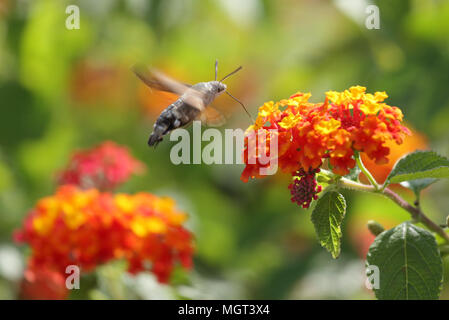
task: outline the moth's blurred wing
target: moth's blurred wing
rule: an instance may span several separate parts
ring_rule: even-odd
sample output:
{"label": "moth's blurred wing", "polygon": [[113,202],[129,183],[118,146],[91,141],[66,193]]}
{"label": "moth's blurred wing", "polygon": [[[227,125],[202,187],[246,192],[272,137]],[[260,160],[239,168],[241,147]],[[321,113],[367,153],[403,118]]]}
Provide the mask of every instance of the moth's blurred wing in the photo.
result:
{"label": "moth's blurred wing", "polygon": [[209,106],[202,111],[196,120],[200,120],[204,125],[211,127],[217,127],[221,126],[226,122],[226,118],[225,117],[221,112],[214,108]]}
{"label": "moth's blurred wing", "polygon": [[139,79],[145,83],[148,87],[153,88],[157,90],[165,91],[174,93],[178,95],[181,95],[191,86],[186,84],[181,83],[167,76],[161,72],[154,69],[151,69],[142,65],[136,65],[132,67],[133,71]]}
{"label": "moth's blurred wing", "polygon": [[148,86],[155,89],[163,91],[171,92],[181,96],[183,101],[190,106],[202,111],[205,109],[204,100],[204,93],[194,89],[189,85],[184,84],[177,81],[169,77],[163,73],[155,69],[150,69],[140,65],[133,66],[134,73]]}

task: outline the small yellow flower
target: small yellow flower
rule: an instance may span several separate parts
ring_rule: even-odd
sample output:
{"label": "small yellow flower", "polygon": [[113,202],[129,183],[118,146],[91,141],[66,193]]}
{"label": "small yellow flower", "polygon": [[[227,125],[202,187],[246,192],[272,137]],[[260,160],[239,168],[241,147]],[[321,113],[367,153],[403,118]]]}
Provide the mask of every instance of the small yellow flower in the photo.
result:
{"label": "small yellow flower", "polygon": [[388,96],[385,91],[381,92],[375,92],[374,97],[374,98],[377,102],[381,102],[385,100],[385,99],[389,97]]}
{"label": "small yellow flower", "polygon": [[118,207],[122,210],[127,213],[129,213],[135,210],[135,203],[128,195],[124,194],[117,194],[115,198],[115,201]]}
{"label": "small yellow flower", "polygon": [[353,86],[349,88],[350,95],[350,99],[351,98],[355,100],[358,100],[363,98],[366,90],[366,87],[361,86],[357,85],[358,86]]}
{"label": "small yellow flower", "polygon": [[69,213],[65,213],[64,217],[64,221],[69,228],[73,230],[76,229],[86,222],[87,218],[85,212],[81,211],[73,211]]}
{"label": "small yellow flower", "polygon": [[340,121],[339,121],[335,119],[331,119],[329,120],[323,120],[316,124],[315,124],[314,128],[319,134],[324,135],[328,135],[339,128],[341,124]]}
{"label": "small yellow flower", "polygon": [[161,219],[153,217],[149,217],[151,218],[145,219],[147,220],[145,224],[148,231],[148,232],[152,233],[156,233],[161,234],[166,232],[167,227],[166,225]]}
{"label": "small yellow flower", "polygon": [[342,93],[335,91],[329,91],[325,93],[326,97],[332,102],[337,105],[342,103],[342,101],[341,96],[342,98]]}
{"label": "small yellow flower", "polygon": [[131,228],[134,233],[138,236],[143,237],[147,236],[149,234],[162,234],[166,232],[167,228],[166,224],[160,218],[154,217],[136,217],[131,223]]}
{"label": "small yellow flower", "polygon": [[368,99],[364,101],[364,103],[360,106],[360,110],[367,115],[374,115],[378,113],[381,108],[381,105],[377,103],[374,99]]}
{"label": "small yellow flower", "polygon": [[259,108],[259,116],[262,117],[267,117],[277,109],[277,104],[275,105],[273,101],[269,101],[269,102],[264,103],[264,105]]}
{"label": "small yellow flower", "polygon": [[311,96],[311,93],[305,93],[297,92],[297,93],[293,95],[288,99],[283,99],[279,101],[279,104],[284,106],[287,105],[295,107],[297,107],[308,102],[308,100]]}
{"label": "small yellow flower", "polygon": [[132,222],[130,225],[131,229],[134,233],[135,234],[140,237],[145,237],[147,234],[147,230],[143,222],[143,218],[139,217],[136,217]]}
{"label": "small yellow flower", "polygon": [[294,115],[295,114],[290,113],[290,114],[282,119],[283,120],[279,122],[279,124],[282,128],[287,129],[291,128],[295,126],[299,119],[299,117]]}
{"label": "small yellow flower", "polygon": [[168,197],[160,197],[162,198],[155,199],[154,202],[154,206],[155,210],[165,212],[172,211],[175,206],[175,201],[172,199]]}
{"label": "small yellow flower", "polygon": [[49,232],[53,225],[53,221],[54,221],[51,217],[45,216],[40,216],[35,218],[34,218],[32,223],[34,229],[37,233],[41,235],[45,235]]}

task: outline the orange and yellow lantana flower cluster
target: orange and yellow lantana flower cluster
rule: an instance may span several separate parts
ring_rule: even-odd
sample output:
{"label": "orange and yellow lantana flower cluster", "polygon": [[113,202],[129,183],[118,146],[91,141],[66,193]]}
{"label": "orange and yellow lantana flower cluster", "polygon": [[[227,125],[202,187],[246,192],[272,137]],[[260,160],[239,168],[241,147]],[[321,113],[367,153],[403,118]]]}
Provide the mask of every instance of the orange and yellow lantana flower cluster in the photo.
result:
{"label": "orange and yellow lantana flower cluster", "polygon": [[65,274],[67,265],[76,265],[84,272],[92,271],[96,266],[114,259],[124,259],[128,261],[129,272],[134,273],[150,269],[162,283],[168,281],[174,266],[178,262],[185,268],[191,267],[193,246],[191,233],[182,226],[187,216],[176,209],[174,200],[167,198],[163,198],[144,192],[133,195],[125,194],[115,194],[101,192],[96,189],[82,190],[72,185],[60,186],[54,195],[41,199],[32,210],[26,219],[23,228],[16,233],[16,240],[28,243],[32,250],[28,268],[33,269],[45,268]]}
{"label": "orange and yellow lantana flower cluster", "polygon": [[[354,151],[362,152],[379,164],[385,164],[388,160],[389,148],[385,146],[385,142],[394,141],[400,145],[406,134],[410,134],[409,130],[401,124],[403,115],[399,108],[388,105],[383,101],[389,96],[384,92],[366,93],[366,88],[361,86],[354,86],[342,92],[331,91],[327,92],[325,101],[321,103],[309,103],[310,93],[296,93],[289,98],[275,103],[271,101],[261,106],[255,124],[249,127],[247,132],[255,132],[259,130],[266,130],[267,142],[276,134],[278,141],[278,165],[285,172],[295,174],[299,169],[307,173],[320,167],[325,159],[329,159],[329,164],[335,174],[345,175],[355,166]],[[246,139],[244,158],[246,166],[242,174],[241,179],[246,182],[250,178],[260,178],[260,167],[269,166],[258,161],[248,161],[248,143]]]}

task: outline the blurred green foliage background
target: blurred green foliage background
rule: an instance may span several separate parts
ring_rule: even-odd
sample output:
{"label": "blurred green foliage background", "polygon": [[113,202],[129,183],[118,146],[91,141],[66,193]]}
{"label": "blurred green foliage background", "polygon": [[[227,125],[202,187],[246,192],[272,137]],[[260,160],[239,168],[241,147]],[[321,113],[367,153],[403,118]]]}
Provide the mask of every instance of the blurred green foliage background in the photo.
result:
{"label": "blurred green foliage background", "polygon": [[[373,295],[364,286],[364,251],[372,239],[365,226],[366,220],[375,219],[390,227],[410,217],[387,200],[375,196],[347,193],[348,211],[344,226],[342,256],[335,261],[318,243],[307,211],[290,202],[288,178],[280,175],[245,184],[239,180],[242,165],[172,165],[169,156],[172,143],[166,139],[155,149],[148,148],[146,142],[158,113],[169,103],[152,95],[132,74],[130,67],[137,62],[158,67],[179,80],[190,83],[213,80],[215,58],[219,60],[219,74],[223,75],[241,64],[245,68],[227,82],[229,91],[245,103],[254,116],[262,102],[284,98],[298,91],[312,92],[312,101],[322,101],[327,90],[342,90],[356,84],[366,86],[370,92],[387,90],[389,103],[403,109],[407,123],[428,140],[428,146],[444,155],[449,155],[449,95],[449,2],[409,0],[382,1],[252,0],[71,0],[0,0],[0,299],[15,299],[27,250],[13,244],[11,235],[37,200],[55,191],[55,174],[66,164],[72,152],[109,140],[128,146],[134,155],[148,166],[147,174],[132,179],[121,189],[127,192],[145,191],[174,197],[190,217],[188,226],[196,236],[195,268],[190,274],[178,274],[172,287],[157,284],[151,275],[141,275],[136,278],[123,274],[121,265],[108,265],[82,280],[80,292],[73,293],[73,298],[219,298],[300,299],[305,298],[372,299]],[[432,186],[424,197],[422,206],[437,221],[443,223],[449,203],[447,182],[440,182]],[[250,123],[242,109],[225,95],[215,103],[231,116],[225,128],[246,128]],[[79,31],[65,29],[66,7],[71,3],[80,7],[81,22]],[[365,26],[366,8],[372,2],[380,7],[380,30],[368,30]],[[449,298],[447,284],[441,298]]]}

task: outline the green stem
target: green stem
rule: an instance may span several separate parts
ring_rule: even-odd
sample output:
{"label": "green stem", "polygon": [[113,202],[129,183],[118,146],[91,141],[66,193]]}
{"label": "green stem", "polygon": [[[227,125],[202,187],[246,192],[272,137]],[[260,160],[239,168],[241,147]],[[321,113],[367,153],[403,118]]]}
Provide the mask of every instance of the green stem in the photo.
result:
{"label": "green stem", "polygon": [[377,182],[370,172],[367,170],[363,163],[359,152],[356,152],[355,156],[356,162],[358,166],[366,177],[367,177],[371,184],[372,185],[374,186],[375,190],[379,190],[380,188],[379,184]]}
{"label": "green stem", "polygon": [[376,186],[372,185],[368,185],[355,182],[349,179],[343,177],[334,182],[340,187],[347,188],[353,190],[369,192],[384,195],[397,204],[402,208],[410,213],[411,217],[418,222],[419,222],[426,226],[428,229],[433,231],[442,237],[445,241],[445,242],[449,243],[449,234],[444,231],[441,227],[422,212],[420,208],[412,205],[390,189],[386,188],[383,190],[376,189]]}

